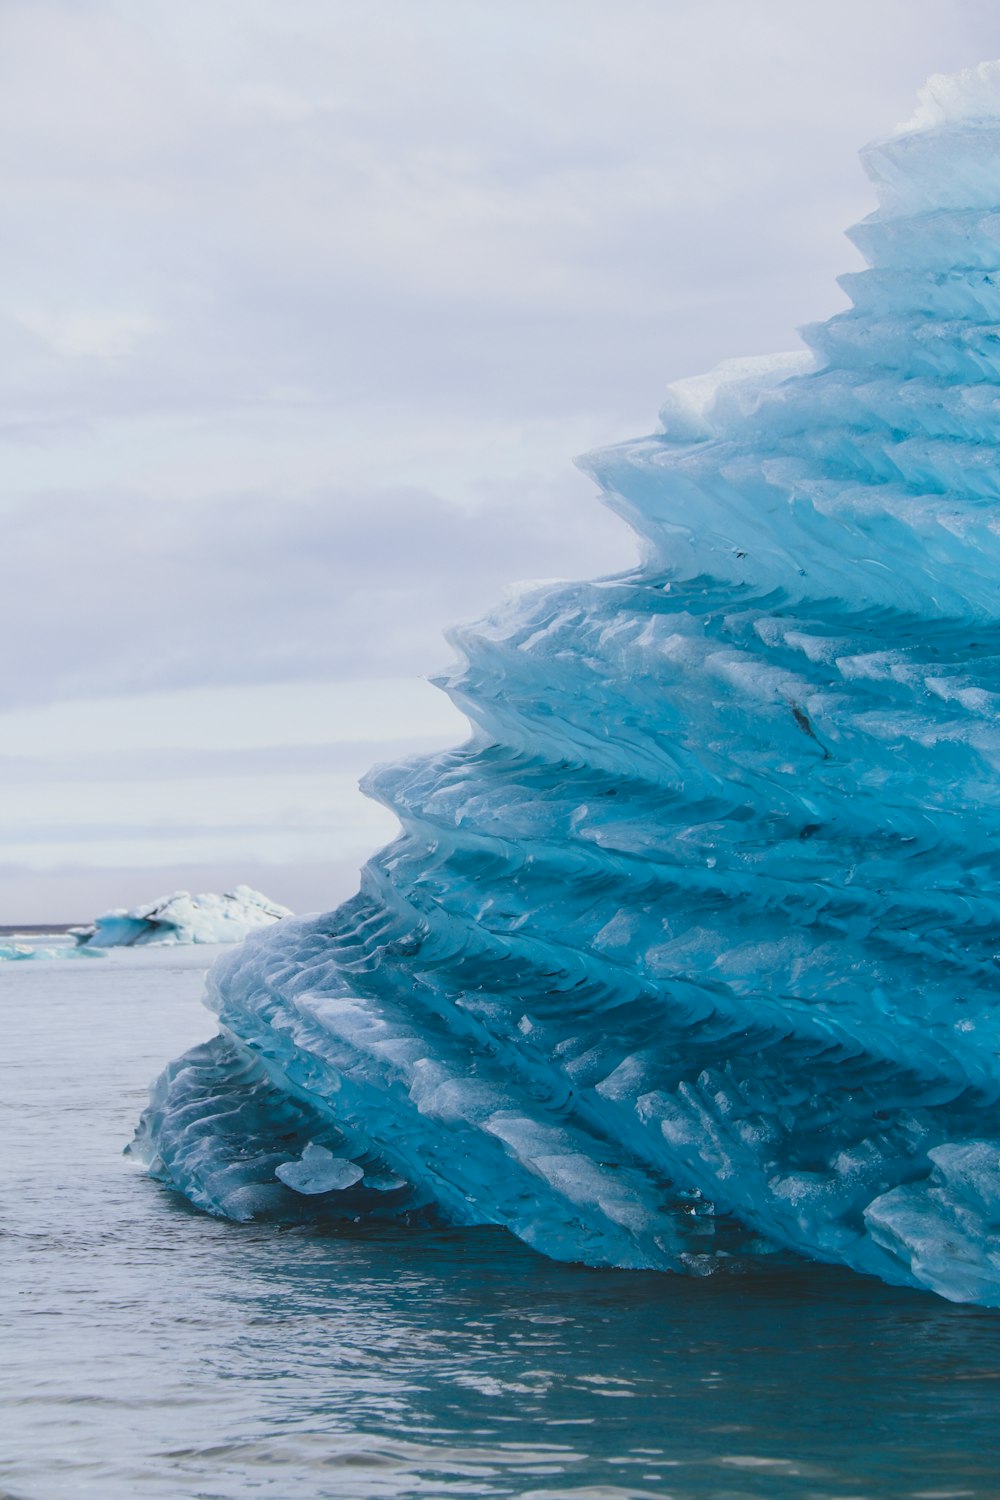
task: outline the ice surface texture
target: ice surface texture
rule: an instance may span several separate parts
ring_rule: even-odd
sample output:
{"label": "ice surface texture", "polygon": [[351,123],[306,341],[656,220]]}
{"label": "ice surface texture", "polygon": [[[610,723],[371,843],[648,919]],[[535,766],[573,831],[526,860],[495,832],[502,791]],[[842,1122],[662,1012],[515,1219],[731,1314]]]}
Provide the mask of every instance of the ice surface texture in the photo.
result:
{"label": "ice surface texture", "polygon": [[79,944],[94,948],[151,944],[236,943],[242,941],[250,932],[292,915],[290,911],[246,885],[238,885],[231,893],[193,895],[185,890],[137,907],[114,909],[97,918],[91,926],[73,930]]}
{"label": "ice surface texture", "polygon": [[931,85],[915,123],[863,153],[881,207],[851,233],[871,267],[843,278],[853,307],[805,333],[815,357],[742,362],[672,389],[659,433],[587,459],[607,498],[645,540],[643,565],[628,575],[538,590],[456,637],[463,659],[442,684],[474,726],[461,749],[372,772],[366,789],[399,815],[403,834],[366,866],[360,893],[337,912],[258,935],[218,963],[209,986],[223,1032],[165,1073],[139,1130],[138,1147],[156,1173],[208,1210],[225,1214],[418,1213],[460,1224],[500,1223],[549,1256],[603,1265],[708,1271],[720,1258],[789,1250],[958,1298],[1000,1304],[1000,1010],[997,993],[1000,928],[1000,173],[999,64]]}

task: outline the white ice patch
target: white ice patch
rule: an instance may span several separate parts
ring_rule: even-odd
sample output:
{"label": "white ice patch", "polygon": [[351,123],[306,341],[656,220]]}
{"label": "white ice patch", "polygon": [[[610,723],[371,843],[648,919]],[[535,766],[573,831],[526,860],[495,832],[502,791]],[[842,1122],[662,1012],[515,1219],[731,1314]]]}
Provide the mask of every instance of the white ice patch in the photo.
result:
{"label": "white ice patch", "polygon": [[303,1151],[300,1159],[280,1164],[275,1170],[275,1176],[289,1188],[303,1195],[314,1195],[346,1189],[361,1181],[364,1175],[363,1170],[348,1159],[334,1156],[330,1150],[311,1141]]}
{"label": "white ice patch", "polygon": [[985,61],[954,74],[934,74],[929,77],[918,95],[919,103],[914,115],[897,126],[895,135],[930,129],[948,122],[964,122],[996,118],[1000,113],[1000,61]]}
{"label": "white ice patch", "polygon": [[244,884],[222,895],[207,893],[196,895],[182,891],[130,909],[119,908],[106,912],[87,927],[71,929],[79,944],[97,948],[154,944],[220,944],[241,942],[252,931],[292,915],[291,911]]}

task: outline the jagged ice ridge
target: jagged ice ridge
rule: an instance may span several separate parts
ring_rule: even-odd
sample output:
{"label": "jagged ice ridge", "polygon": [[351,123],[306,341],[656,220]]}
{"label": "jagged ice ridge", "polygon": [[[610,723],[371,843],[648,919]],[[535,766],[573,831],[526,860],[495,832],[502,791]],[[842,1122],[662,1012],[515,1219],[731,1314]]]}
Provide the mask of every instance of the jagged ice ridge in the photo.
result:
{"label": "jagged ice ridge", "polygon": [[403,833],[366,866],[359,894],[336,912],[259,934],[217,964],[208,987],[221,1033],[171,1066],[157,1083],[134,1146],[158,1176],[218,1215],[376,1214],[504,1226],[548,1256],[598,1265],[699,1270],[780,1249],[962,1299],[1000,1305],[1000,1012],[997,989],[1000,936],[1000,63],[929,83],[914,121],[862,153],[880,208],[850,233],[870,267],[842,278],[853,306],[804,333],[813,356],[735,363],[671,389],[659,433],[587,459],[608,501],[644,539],[643,565],[622,576],[538,590],[456,636],[463,660],[441,684],[471,720],[472,736],[460,749],[372,772],[366,790],[398,814]]}

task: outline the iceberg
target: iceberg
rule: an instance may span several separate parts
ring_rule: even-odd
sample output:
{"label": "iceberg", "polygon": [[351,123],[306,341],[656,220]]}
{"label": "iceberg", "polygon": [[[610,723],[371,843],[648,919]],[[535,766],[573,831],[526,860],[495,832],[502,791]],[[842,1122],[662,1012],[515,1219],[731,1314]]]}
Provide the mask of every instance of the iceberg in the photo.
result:
{"label": "iceberg", "polygon": [[186,891],[159,898],[145,905],[110,910],[87,926],[71,929],[78,944],[87,948],[101,948],[155,944],[216,944],[239,943],[251,932],[292,916],[290,910],[274,902],[245,884],[223,894],[192,894]]}
{"label": "iceberg", "polygon": [[234,1218],[374,1215],[461,1225],[501,1225],[547,1256],[594,1265],[703,1273],[777,1254],[806,1256],[954,1299],[1000,1306],[1000,63],[929,82],[914,120],[862,153],[879,207],[850,233],[868,265],[842,279],[851,307],[804,332],[810,354],[734,362],[671,388],[657,433],[590,456],[584,465],[643,542],[642,564],[626,574],[528,592],[454,637],[461,660],[439,683],[470,718],[471,738],[455,750],[374,770],[364,787],[398,816],[402,833],[364,868],[359,894],[330,915],[283,922],[220,959],[207,982],[220,1034],[169,1067],[155,1086],[132,1148],[154,1174],[209,1212]]}

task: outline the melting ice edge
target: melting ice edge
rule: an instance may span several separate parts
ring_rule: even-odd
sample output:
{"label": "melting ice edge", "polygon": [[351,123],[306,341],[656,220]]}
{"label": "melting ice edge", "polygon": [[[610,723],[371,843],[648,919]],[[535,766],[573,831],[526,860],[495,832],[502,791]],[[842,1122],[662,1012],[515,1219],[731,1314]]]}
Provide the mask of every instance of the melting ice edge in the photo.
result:
{"label": "melting ice edge", "polygon": [[462,660],[441,684],[471,720],[472,738],[456,750],[373,771],[365,788],[399,816],[402,835],[367,864],[359,894],[331,915],[277,924],[220,961],[208,982],[221,1033],[170,1066],[157,1083],[131,1149],[198,1207],[236,1219],[321,1213],[502,1225],[548,1256],[597,1265],[700,1271],[784,1249],[952,1297],[1000,1306],[1000,777],[1000,63],[930,83],[915,122],[862,154],[881,206],[850,234],[871,268],[842,278],[852,308],[804,332],[814,356],[738,362],[672,388],[660,432],[587,459],[608,501],[644,539],[643,565],[626,575],[531,592],[455,638]]}

